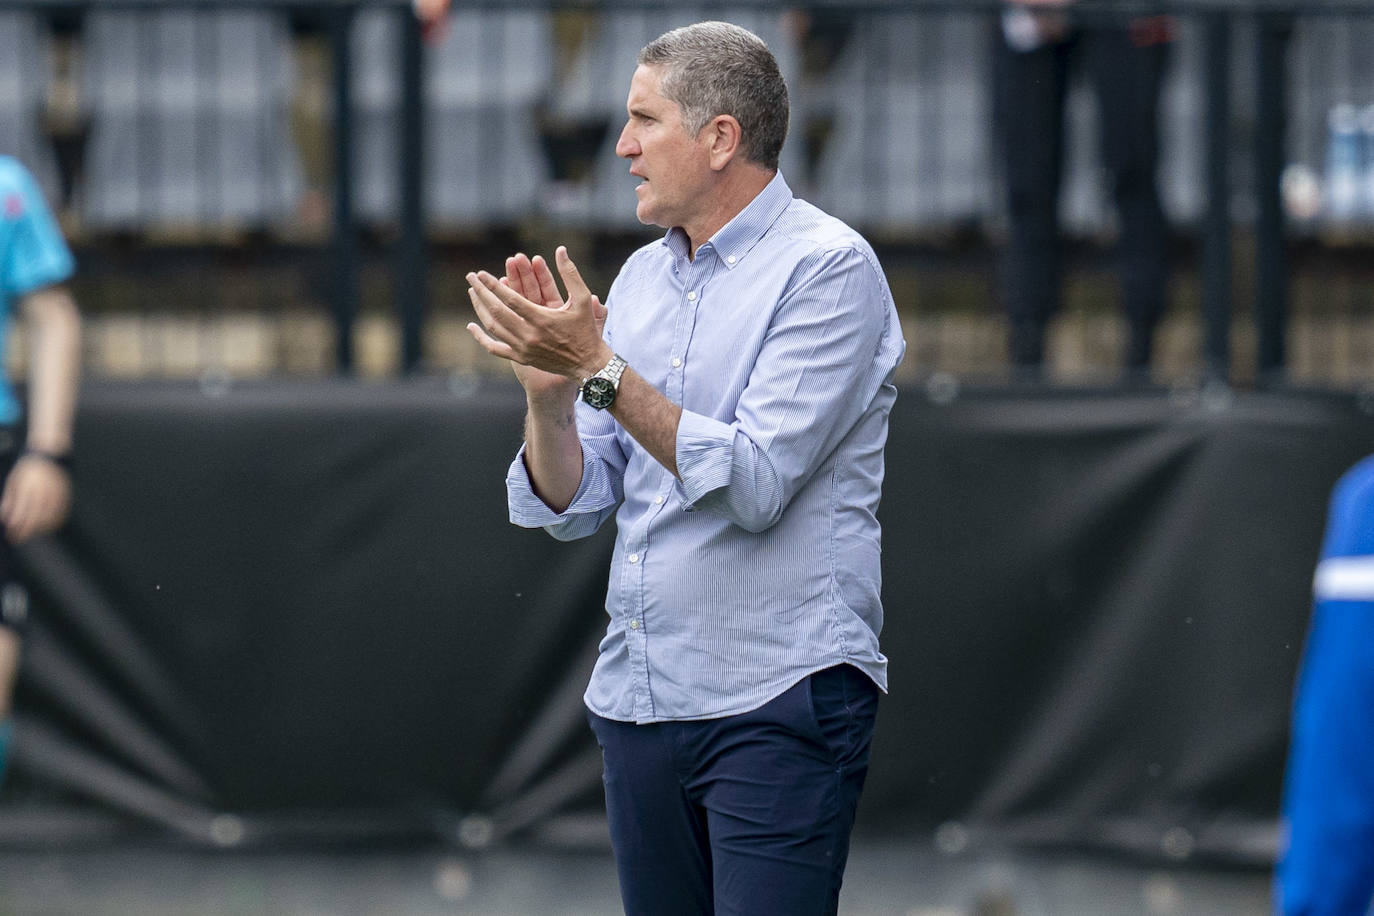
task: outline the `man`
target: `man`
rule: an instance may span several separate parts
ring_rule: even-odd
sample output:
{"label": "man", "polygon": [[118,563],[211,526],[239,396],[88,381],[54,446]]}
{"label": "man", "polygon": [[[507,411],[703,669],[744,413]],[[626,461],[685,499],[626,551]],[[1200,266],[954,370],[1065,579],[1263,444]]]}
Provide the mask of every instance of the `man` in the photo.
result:
{"label": "man", "polygon": [[1081,66],[1092,80],[1098,103],[1101,159],[1119,219],[1118,273],[1127,328],[1124,377],[1130,381],[1148,381],[1155,330],[1165,308],[1167,225],[1157,189],[1158,109],[1167,49],[1173,38],[1173,20],[1166,16],[1079,16],[1069,8],[1072,0],[1008,0],[995,65],[995,105],[1006,177],[1009,226],[1003,273],[1004,298],[1009,320],[1009,355],[1015,374],[1030,381],[1041,377],[1047,324],[1059,307],[1062,252],[1058,221],[1065,135],[1065,108],[1072,70]]}
{"label": "man", "polygon": [[21,428],[21,410],[4,374],[0,372],[0,466],[6,473],[0,501],[0,521],[4,536],[0,541],[0,779],[6,767],[11,736],[10,707],[21,647],[20,633],[28,610],[25,592],[15,580],[11,547],[58,528],[68,513],[71,494],[68,463],[72,442],[72,425],[79,361],[80,320],[75,304],[63,284],[73,272],[73,259],[32,177],[16,159],[0,156],[0,353],[5,350],[5,332],[14,303],[18,304],[29,326],[29,413],[26,437]]}
{"label": "man", "polygon": [[617,151],[637,179],[637,218],[669,229],[666,236],[629,257],[601,309],[563,247],[556,251],[566,302],[544,260],[511,257],[502,280],[484,272],[467,275],[480,324],[468,329],[489,352],[512,361],[528,398],[526,440],[507,477],[511,520],[567,540],[588,535],[614,513],[618,529],[606,602],[610,621],[584,700],[604,757],[605,804],[627,913],[835,913],[857,798],[865,776],[879,688],[886,688],[886,663],[876,640],[881,626],[878,507],[893,374],[905,347],[888,285],[869,245],[848,227],[794,197],[776,167],[788,119],[787,91],[772,54],[752,32],[712,21],[668,32],[640,51]]}
{"label": "man", "polygon": [[1287,843],[1276,873],[1276,912],[1284,916],[1315,916],[1368,913],[1374,900],[1374,456],[1360,462],[1344,476],[1333,492],[1322,556],[1314,581],[1315,603],[1297,691],[1283,805]]}

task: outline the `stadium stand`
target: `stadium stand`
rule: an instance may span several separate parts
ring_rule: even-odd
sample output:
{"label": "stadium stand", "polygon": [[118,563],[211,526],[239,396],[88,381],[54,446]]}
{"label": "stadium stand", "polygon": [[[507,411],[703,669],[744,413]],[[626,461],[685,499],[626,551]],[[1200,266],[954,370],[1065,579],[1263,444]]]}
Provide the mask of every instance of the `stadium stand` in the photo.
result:
{"label": "stadium stand", "polygon": [[6,11],[0,13],[0,154],[13,156],[26,164],[49,200],[60,200],[56,165],[52,149],[41,129],[41,116],[51,76],[50,43],[48,32],[33,13]]}
{"label": "stadium stand", "polygon": [[293,70],[289,30],[283,16],[267,11],[174,9],[153,11],[95,10],[84,26],[86,96],[92,120],[84,186],[80,206],[85,225],[97,229],[125,230],[146,229],[258,228],[292,216],[303,192],[298,159],[288,126]]}
{"label": "stadium stand", "polygon": [[[494,223],[510,224],[531,216],[548,175],[533,117],[533,105],[549,91],[553,42],[551,15],[546,11],[481,10],[455,11],[443,42],[426,48],[424,104],[425,204],[430,226],[471,229]],[[357,170],[358,212],[366,223],[393,223],[398,199],[396,153],[400,103],[400,32],[395,15],[389,10],[369,10],[359,15],[353,34],[354,96],[357,127],[354,162]]]}
{"label": "stadium stand", "polygon": [[817,203],[840,216],[874,228],[928,228],[980,218],[993,206],[989,159],[991,120],[989,44],[984,20],[964,15],[902,13],[863,15],[835,67],[828,90],[835,123],[818,165]]}

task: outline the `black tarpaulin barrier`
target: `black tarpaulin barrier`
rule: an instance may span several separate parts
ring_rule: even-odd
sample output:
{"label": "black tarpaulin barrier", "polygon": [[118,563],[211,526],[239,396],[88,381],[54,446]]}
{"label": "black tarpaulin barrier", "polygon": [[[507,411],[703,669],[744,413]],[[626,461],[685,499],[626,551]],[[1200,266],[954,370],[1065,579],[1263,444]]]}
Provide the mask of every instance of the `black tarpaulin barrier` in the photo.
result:
{"label": "black tarpaulin barrier", "polygon": [[[33,584],[33,622],[18,697],[15,775],[0,796],[0,843],[112,837],[123,825],[216,845],[437,836],[476,847],[512,836],[597,837],[600,763],[579,702],[599,637],[612,530],[570,545],[507,523],[503,474],[520,440],[524,398],[511,384],[423,382],[97,385],[84,390],[78,420],[77,510],[66,531],[23,552]],[[942,385],[905,390],[893,414],[884,502],[884,649],[893,662],[858,829],[884,836],[939,833],[947,847],[987,839],[1262,862],[1271,853],[1289,709],[1329,489],[1342,471],[1374,448],[1374,420],[1355,396],[1291,393],[964,390]]]}

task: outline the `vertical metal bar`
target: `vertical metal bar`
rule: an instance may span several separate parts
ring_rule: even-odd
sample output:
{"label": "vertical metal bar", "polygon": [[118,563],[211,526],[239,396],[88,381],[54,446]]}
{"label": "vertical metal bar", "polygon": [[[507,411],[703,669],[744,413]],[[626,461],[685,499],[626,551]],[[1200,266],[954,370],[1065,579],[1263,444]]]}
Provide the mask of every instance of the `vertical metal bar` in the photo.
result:
{"label": "vertical metal bar", "polygon": [[359,301],[358,250],[353,203],[354,170],[353,164],[352,69],[350,40],[355,11],[351,4],[339,4],[330,15],[330,31],[332,47],[334,106],[333,165],[334,170],[333,207],[332,272],[333,277],[332,304],[335,325],[337,371],[351,374],[354,364],[352,333]]}
{"label": "vertical metal bar", "polygon": [[1206,170],[1208,197],[1202,240],[1202,282],[1205,325],[1204,371],[1209,379],[1225,381],[1229,378],[1229,328],[1232,308],[1231,277],[1232,270],[1228,147],[1230,112],[1230,65],[1231,25],[1228,15],[1222,11],[1203,14],[1206,55]]}
{"label": "vertical metal bar", "polygon": [[1286,87],[1286,54],[1292,26],[1291,18],[1282,14],[1264,14],[1259,17],[1256,49],[1257,79],[1257,121],[1255,137],[1255,190],[1258,207],[1256,230],[1256,269],[1254,315],[1258,339],[1257,380],[1262,385],[1281,383],[1285,364],[1284,337],[1287,315],[1287,268],[1284,241],[1284,221],[1280,189],[1287,121]]}
{"label": "vertical metal bar", "polygon": [[398,315],[402,331],[402,367],[409,374],[418,368],[422,357],[422,336],[426,305],[426,258],[423,203],[424,161],[422,113],[424,104],[423,51],[420,22],[408,4],[396,8],[403,24],[399,31],[401,43],[401,101],[400,154],[398,158],[398,186],[400,190],[399,232],[395,266]]}

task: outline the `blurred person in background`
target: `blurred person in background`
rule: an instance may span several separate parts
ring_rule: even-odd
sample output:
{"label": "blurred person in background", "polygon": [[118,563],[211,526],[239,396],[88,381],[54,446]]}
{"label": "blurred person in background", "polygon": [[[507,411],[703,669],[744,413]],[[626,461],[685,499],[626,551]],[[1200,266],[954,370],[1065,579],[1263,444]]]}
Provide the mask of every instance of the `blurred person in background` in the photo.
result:
{"label": "blurred person in background", "polygon": [[1276,875],[1276,913],[1287,916],[1365,916],[1374,897],[1374,455],[1348,471],[1333,491],[1321,557],[1314,580],[1314,604],[1296,693],[1282,813],[1285,841]]}
{"label": "blurred person in background", "polygon": [[794,196],[777,168],[790,114],[786,87],[770,50],[750,31],[716,21],[670,31],[640,50],[627,101],[628,120],[615,150],[637,179],[637,218],[669,231],[627,259],[602,310],[563,247],[556,251],[567,302],[542,258],[511,257],[501,280],[485,272],[467,275],[480,323],[467,326],[487,351],[512,361],[528,399],[526,441],[506,475],[511,521],[568,540],[593,534],[613,514],[618,528],[606,605],[610,620],[584,701],[602,752],[606,806],[624,906],[629,914],[749,913],[757,916],[835,913],[887,661],[877,645],[881,624],[879,503],[893,374],[905,348],[887,281],[870,246],[855,231]]}
{"label": "blurred person in background", "polygon": [[432,44],[440,43],[445,36],[450,0],[413,0],[413,6],[416,16],[419,21],[424,40]]}
{"label": "blurred person in background", "polygon": [[1009,233],[1002,264],[1003,298],[1009,321],[1009,357],[1016,377],[1033,381],[1042,378],[1047,325],[1061,303],[1063,245],[1058,222],[1065,146],[1065,111],[1070,79],[1081,70],[1090,80],[1098,102],[1101,160],[1118,217],[1118,278],[1127,327],[1124,378],[1136,381],[1148,381],[1154,334],[1165,307],[1167,226],[1160,202],[1156,176],[1159,143],[1158,110],[1166,53],[1174,35],[1174,21],[1168,16],[1110,16],[1099,11],[1090,16],[1071,9],[1071,0],[1009,0],[1003,13],[995,65],[994,107],[1008,197]]}
{"label": "blurred person in background", "polygon": [[0,509],[4,537],[0,542],[0,779],[5,773],[12,733],[11,702],[20,656],[22,626],[27,616],[27,594],[16,578],[12,548],[62,525],[71,504],[70,462],[73,418],[79,369],[80,321],[78,310],[64,283],[73,275],[73,258],[33,177],[15,158],[0,157],[0,341],[0,353],[6,352],[8,324],[17,304],[28,330],[28,410],[26,418],[5,374],[0,374],[0,467],[5,473]]}

